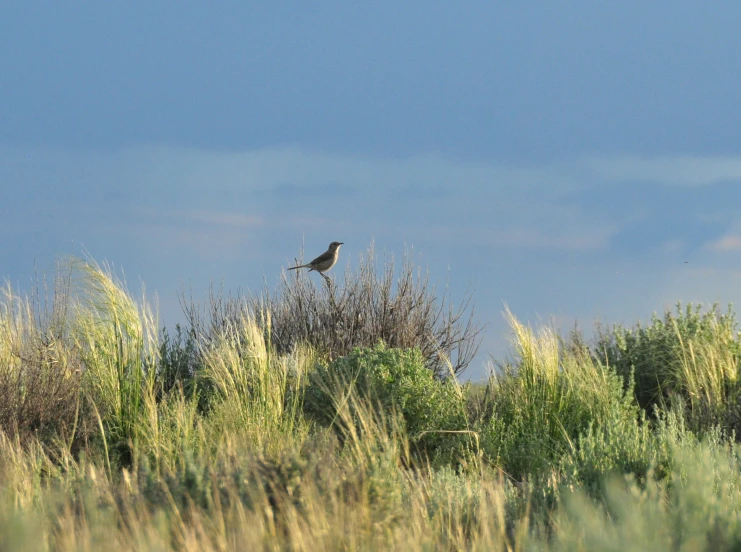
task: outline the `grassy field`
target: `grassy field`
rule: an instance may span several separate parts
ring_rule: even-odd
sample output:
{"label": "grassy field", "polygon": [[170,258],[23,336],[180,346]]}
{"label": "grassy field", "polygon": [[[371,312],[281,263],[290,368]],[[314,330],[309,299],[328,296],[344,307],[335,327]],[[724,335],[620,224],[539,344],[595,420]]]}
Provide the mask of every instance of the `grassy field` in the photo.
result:
{"label": "grassy field", "polygon": [[733,313],[689,305],[632,327],[601,327],[590,344],[578,335],[561,336],[549,327],[530,329],[509,315],[513,351],[486,384],[472,388],[456,380],[476,353],[478,328],[470,316],[468,299],[454,308],[411,264],[377,270],[371,254],[359,269],[331,287],[300,273],[253,297],[230,297],[216,291],[201,305],[182,297],[187,324],[165,331],[145,297],[137,298],[104,266],[76,259],[63,264],[50,281],[25,298],[6,286],[0,299],[0,550],[575,550],[738,550],[741,546],[741,471],[736,437],[740,424],[739,337]]}

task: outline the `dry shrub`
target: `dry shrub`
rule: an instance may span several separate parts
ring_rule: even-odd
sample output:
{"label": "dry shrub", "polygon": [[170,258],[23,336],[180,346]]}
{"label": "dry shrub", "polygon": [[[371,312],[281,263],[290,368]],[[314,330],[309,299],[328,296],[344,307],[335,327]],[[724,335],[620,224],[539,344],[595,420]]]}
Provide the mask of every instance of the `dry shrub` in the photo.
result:
{"label": "dry shrub", "polygon": [[18,436],[22,442],[32,436],[78,438],[82,436],[79,420],[79,395],[81,380],[81,360],[70,343],[68,322],[71,273],[60,268],[55,275],[53,294],[48,291],[45,281],[37,282],[30,297],[19,296],[7,284],[0,299],[0,430],[9,435]]}
{"label": "dry shrub", "polygon": [[222,290],[210,290],[208,305],[203,309],[181,291],[181,301],[187,319],[201,342],[210,342],[244,316],[260,320],[258,313],[271,312],[271,322],[268,328],[262,320],[264,330],[278,354],[290,353],[297,345],[308,345],[330,360],[347,355],[356,347],[371,347],[382,341],[392,348],[417,348],[422,352],[427,366],[438,377],[462,373],[477,353],[481,328],[474,320],[470,292],[457,306],[452,304],[447,290],[439,297],[437,288],[429,282],[429,273],[423,273],[405,254],[398,274],[392,257],[386,256],[382,271],[377,270],[375,254],[372,245],[355,270],[346,269],[342,285],[307,271],[284,272],[277,290],[273,293],[265,286],[261,296],[225,296]]}

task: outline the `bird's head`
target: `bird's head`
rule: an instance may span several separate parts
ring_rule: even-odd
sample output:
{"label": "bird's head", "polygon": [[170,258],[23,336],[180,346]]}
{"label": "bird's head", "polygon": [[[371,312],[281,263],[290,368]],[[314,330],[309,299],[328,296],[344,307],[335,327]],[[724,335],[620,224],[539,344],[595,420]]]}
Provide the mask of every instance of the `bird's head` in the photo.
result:
{"label": "bird's head", "polygon": [[343,243],[344,242],[340,242],[332,241],[329,246],[329,250],[334,251],[338,250]]}

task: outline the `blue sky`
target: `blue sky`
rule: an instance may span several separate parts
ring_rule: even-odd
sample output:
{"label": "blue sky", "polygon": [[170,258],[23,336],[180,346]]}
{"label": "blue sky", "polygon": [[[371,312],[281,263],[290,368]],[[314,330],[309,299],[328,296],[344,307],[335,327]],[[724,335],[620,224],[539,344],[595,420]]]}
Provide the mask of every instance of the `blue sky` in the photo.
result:
{"label": "blue sky", "polygon": [[501,358],[507,347],[501,312],[505,303],[523,320],[552,319],[563,328],[602,322],[632,322],[680,301],[737,302],[741,291],[741,109],[738,100],[741,90],[741,2],[676,2],[380,2],[359,6],[336,2],[196,3],[192,2],[62,3],[24,1],[0,3],[0,277],[25,289],[35,268],[48,271],[59,256],[87,252],[124,270],[132,289],[141,281],[158,296],[163,323],[181,319],[176,294],[182,282],[202,297],[211,278],[229,287],[257,289],[264,279],[273,284],[304,244],[308,256],[320,253],[331,240],[345,241],[340,267],[352,266],[371,243],[399,258],[406,249],[457,297],[473,286],[478,318],[488,324],[482,352],[470,376],[482,374],[487,352]]}

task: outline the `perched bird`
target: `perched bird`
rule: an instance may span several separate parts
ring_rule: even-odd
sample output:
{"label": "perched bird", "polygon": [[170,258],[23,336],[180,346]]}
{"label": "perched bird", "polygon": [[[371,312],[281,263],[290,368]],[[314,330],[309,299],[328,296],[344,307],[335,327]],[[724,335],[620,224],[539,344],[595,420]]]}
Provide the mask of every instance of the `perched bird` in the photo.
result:
{"label": "perched bird", "polygon": [[330,244],[328,250],[310,262],[306,264],[289,268],[288,270],[293,270],[301,268],[308,268],[312,271],[318,271],[323,277],[325,272],[331,269],[336,263],[338,259],[340,246],[344,243],[335,241]]}

